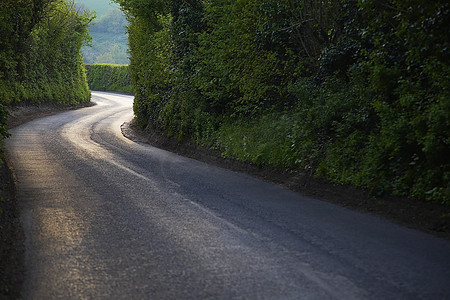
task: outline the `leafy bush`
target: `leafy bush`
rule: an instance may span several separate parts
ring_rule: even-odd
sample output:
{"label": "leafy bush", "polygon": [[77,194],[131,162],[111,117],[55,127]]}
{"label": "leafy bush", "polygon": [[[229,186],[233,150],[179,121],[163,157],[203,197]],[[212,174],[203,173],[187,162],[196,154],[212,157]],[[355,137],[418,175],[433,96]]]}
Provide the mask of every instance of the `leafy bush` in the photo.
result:
{"label": "leafy bush", "polygon": [[392,194],[450,204],[450,158],[449,25],[450,4],[445,1],[366,0],[362,1],[341,0],[331,1],[220,0],[202,1],[198,0],[156,1],[118,0],[130,19],[131,80],[135,85],[136,98],[134,106],[137,122],[143,127],[150,127],[180,139],[191,138],[200,143],[218,148],[227,156],[284,169],[308,170],[337,183],[362,186],[376,194]]}
{"label": "leafy bush", "polygon": [[80,52],[81,47],[89,37],[87,29],[92,17],[88,14],[78,14],[71,3],[61,0],[54,1],[46,0],[23,0],[17,1],[5,0],[0,7],[0,140],[6,136],[6,112],[4,106],[22,103],[35,104],[43,103],[68,104],[75,104],[90,101],[90,92],[87,84],[85,71]]}
{"label": "leafy bush", "polygon": [[[92,16],[85,14],[79,15],[72,5],[63,0],[55,1],[42,0],[38,1],[23,0],[19,2],[7,1],[0,14],[9,14],[1,19],[2,24],[1,28],[10,29],[11,40],[1,40],[5,47],[0,52],[0,56],[8,68],[2,69],[0,77],[0,94],[5,105],[16,104],[20,102],[37,103],[48,102],[70,104],[89,101],[90,95],[86,80],[84,67],[80,53],[80,48],[88,38],[87,28]],[[22,14],[20,10],[25,10]],[[20,24],[16,26],[12,24]]]}
{"label": "leafy bush", "polygon": [[7,126],[7,122],[8,112],[6,108],[3,104],[0,103],[0,140],[2,140],[4,138],[8,137]]}

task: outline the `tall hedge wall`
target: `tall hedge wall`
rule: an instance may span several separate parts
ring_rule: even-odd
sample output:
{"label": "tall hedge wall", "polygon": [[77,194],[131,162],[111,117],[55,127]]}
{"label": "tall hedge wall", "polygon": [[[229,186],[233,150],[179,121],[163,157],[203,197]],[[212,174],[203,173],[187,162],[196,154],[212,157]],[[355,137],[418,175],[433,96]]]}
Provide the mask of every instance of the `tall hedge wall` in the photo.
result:
{"label": "tall hedge wall", "polygon": [[449,24],[450,4],[446,1],[402,0],[328,1],[306,0],[179,0],[175,1],[149,0],[116,0],[127,13],[130,23],[128,30],[131,55],[131,76],[136,97],[134,107],[138,124],[180,138],[192,138],[198,142],[220,149],[224,155],[285,169],[304,170],[337,183],[358,185],[366,188],[376,195],[391,194],[450,204],[450,109]]}
{"label": "tall hedge wall", "polygon": [[5,106],[23,103],[34,104],[44,103],[69,104],[76,104],[90,101],[90,92],[87,84],[85,70],[80,51],[81,46],[89,39],[88,26],[92,18],[90,14],[84,13],[78,13],[71,2],[60,0],[55,1],[45,0],[4,0],[0,6],[0,133],[0,138],[6,136],[6,111]]}
{"label": "tall hedge wall", "polygon": [[100,64],[94,64],[90,65],[86,65],[88,83],[90,88],[93,90],[119,92],[132,93],[133,91],[131,84],[130,74],[128,65]]}

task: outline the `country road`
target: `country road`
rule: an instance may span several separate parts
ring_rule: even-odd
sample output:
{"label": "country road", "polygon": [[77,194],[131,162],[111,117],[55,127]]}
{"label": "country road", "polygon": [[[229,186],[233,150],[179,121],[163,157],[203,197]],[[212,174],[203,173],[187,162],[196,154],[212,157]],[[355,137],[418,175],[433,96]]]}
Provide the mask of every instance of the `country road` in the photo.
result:
{"label": "country road", "polygon": [[396,225],[376,217],[348,210],[326,202],[315,200],[248,176],[209,165],[127,139],[121,134],[120,125],[132,119],[132,97],[93,91],[95,106],[62,113],[28,122],[11,130],[12,137],[6,140],[6,149],[17,177],[22,223],[25,235],[25,256],[26,276],[22,291],[22,299],[450,299],[450,242]]}

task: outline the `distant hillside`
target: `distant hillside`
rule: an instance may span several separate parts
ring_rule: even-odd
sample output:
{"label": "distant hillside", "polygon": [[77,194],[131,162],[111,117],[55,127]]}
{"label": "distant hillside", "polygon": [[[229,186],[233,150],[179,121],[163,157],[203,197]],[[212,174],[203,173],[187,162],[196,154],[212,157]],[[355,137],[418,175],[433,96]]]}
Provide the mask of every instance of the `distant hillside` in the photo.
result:
{"label": "distant hillside", "polygon": [[74,2],[83,9],[88,9],[96,12],[97,17],[90,29],[92,40],[92,47],[83,47],[82,51],[84,62],[88,64],[100,63],[123,64],[128,64],[129,62],[127,51],[128,51],[128,47],[127,36],[125,28],[127,21],[122,11],[118,8],[117,4],[111,4],[109,0],[78,0]]}

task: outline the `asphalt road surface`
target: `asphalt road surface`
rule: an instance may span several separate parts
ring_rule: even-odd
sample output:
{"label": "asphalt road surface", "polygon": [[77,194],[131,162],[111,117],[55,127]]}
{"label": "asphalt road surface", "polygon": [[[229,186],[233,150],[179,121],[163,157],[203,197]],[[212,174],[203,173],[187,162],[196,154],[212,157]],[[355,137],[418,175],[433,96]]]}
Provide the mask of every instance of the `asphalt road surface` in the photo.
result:
{"label": "asphalt road surface", "polygon": [[246,175],[215,167],[143,144],[130,141],[121,135],[120,125],[132,119],[132,97],[106,93],[94,92],[93,99],[95,106],[38,119],[14,128],[6,146],[17,176],[22,223],[26,238],[26,277],[22,292],[23,299],[450,299],[450,242],[402,227],[375,217],[348,210],[332,204],[312,199]]}

